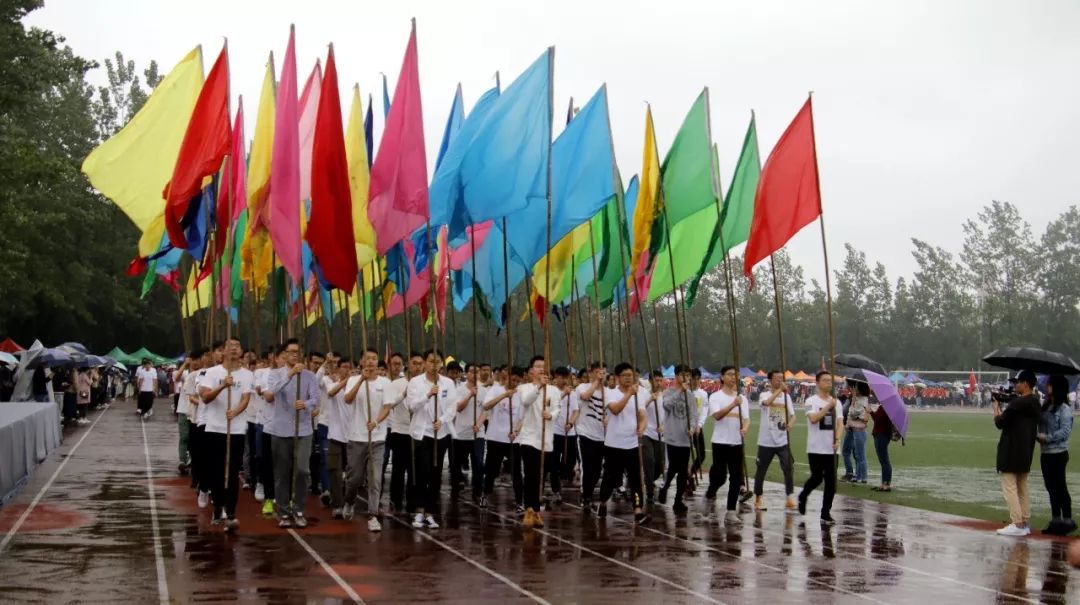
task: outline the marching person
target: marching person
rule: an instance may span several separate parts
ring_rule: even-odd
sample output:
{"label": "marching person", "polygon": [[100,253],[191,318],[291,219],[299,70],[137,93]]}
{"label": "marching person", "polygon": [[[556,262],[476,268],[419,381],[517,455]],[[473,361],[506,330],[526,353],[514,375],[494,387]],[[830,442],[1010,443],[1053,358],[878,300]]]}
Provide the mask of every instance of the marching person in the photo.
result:
{"label": "marching person", "polygon": [[668,458],[667,474],[657,499],[659,503],[665,504],[672,479],[676,480],[676,494],[672,509],[677,513],[684,513],[688,510],[683,500],[689,478],[689,470],[693,439],[698,431],[698,412],[690,386],[690,368],[683,363],[675,367],[676,382],[662,394],[662,404],[664,411],[664,435]]}
{"label": "marching person", "polygon": [[319,392],[314,372],[309,371],[302,362],[302,355],[298,339],[288,339],[282,348],[284,364],[268,374],[265,392],[268,400],[273,402],[273,413],[269,427],[263,430],[271,435],[275,488],[275,504],[281,528],[306,528],[308,523],[304,513],[310,476],[309,463],[313,437],[312,414],[319,407]]}
{"label": "marching person", "polygon": [[236,515],[236,507],[240,489],[239,474],[244,452],[246,424],[242,419],[253,390],[253,374],[241,365],[242,346],[238,338],[230,338],[225,341],[224,362],[205,371],[198,385],[199,393],[205,408],[206,420],[204,448],[208,451],[206,472],[210,483],[213,506],[212,524],[224,523],[227,531],[235,531],[239,525]]}
{"label": "marching person", "polygon": [[554,373],[555,386],[560,392],[558,413],[551,426],[554,438],[551,458],[554,462],[544,471],[551,472],[550,481],[556,507],[562,503],[562,481],[570,478],[573,472],[574,458],[578,446],[575,426],[580,412],[577,394],[570,382],[571,373],[567,367],[557,367]]}
{"label": "marching person", "polygon": [[581,492],[581,505],[583,510],[589,511],[593,495],[602,474],[605,437],[604,419],[606,415],[605,406],[607,389],[605,385],[606,369],[601,362],[593,362],[590,366],[589,381],[577,386],[576,393],[580,408],[577,427],[582,469]]}
{"label": "marching person", "polygon": [[1069,461],[1068,444],[1073,426],[1073,412],[1067,398],[1069,391],[1067,378],[1060,375],[1052,375],[1047,385],[1047,398],[1042,407],[1037,439],[1041,446],[1040,464],[1046,489],[1049,495],[1052,517],[1048,526],[1043,530],[1043,534],[1058,535],[1068,535],[1078,528],[1072,517],[1071,500],[1066,481],[1066,467]]}
{"label": "marching person", "polygon": [[643,402],[649,397],[649,393],[637,383],[633,367],[626,362],[616,365],[614,373],[619,385],[607,395],[607,411],[609,415],[604,444],[604,466],[598,506],[596,513],[598,517],[607,517],[607,503],[615,489],[622,484],[624,473],[627,477],[634,510],[635,524],[644,524],[650,518],[643,508],[643,498],[639,447],[640,437],[644,435],[647,423]]}
{"label": "marching person", "polygon": [[1031,466],[1041,413],[1040,402],[1034,391],[1037,380],[1035,374],[1029,370],[1022,370],[1017,374],[1015,389],[1018,396],[1008,401],[1003,411],[997,398],[992,400],[992,409],[995,426],[1001,431],[997,449],[996,468],[1001,477],[1003,495],[1009,510],[1011,524],[996,531],[998,535],[1021,537],[1030,535],[1030,498],[1027,481]]}
{"label": "marching person", "polygon": [[767,510],[763,497],[763,486],[766,474],[774,457],[779,458],[780,467],[783,473],[786,498],[785,509],[790,512],[797,510],[794,496],[793,467],[789,440],[790,432],[796,418],[793,400],[789,393],[781,371],[773,370],[768,373],[768,387],[761,392],[758,398],[761,411],[761,427],[758,434],[758,446],[756,458],[756,470],[754,480],[755,510],[762,511]]}
{"label": "marching person", "polygon": [[698,429],[703,428],[706,419],[711,417],[714,422],[712,437],[712,465],[709,472],[709,485],[705,497],[710,500],[715,499],[718,490],[726,481],[730,481],[728,485],[726,522],[735,523],[739,521],[737,510],[740,491],[743,486],[744,440],[750,426],[750,419],[748,402],[738,388],[738,370],[733,366],[724,366],[721,370],[722,388],[711,395],[708,400],[708,413],[698,419]]}
{"label": "marching person", "polygon": [[642,441],[644,468],[646,506],[652,505],[656,488],[655,483],[658,478],[664,478],[664,458],[663,443],[664,439],[663,387],[663,374],[657,370],[653,370],[649,379],[649,397],[644,403],[647,425]]}
{"label": "marching person", "polygon": [[256,413],[255,418],[256,425],[255,460],[257,482],[254,496],[257,502],[262,502],[262,515],[269,517],[274,516],[275,487],[271,435],[266,431],[273,417],[273,404],[268,399],[267,382],[271,372],[279,368],[284,361],[284,355],[282,351],[275,352],[272,346],[263,367],[254,371],[254,381]]}
{"label": "marching person", "polygon": [[815,375],[816,393],[806,399],[805,408],[808,421],[807,454],[811,475],[804,485],[797,499],[799,513],[805,515],[809,494],[824,482],[824,492],[820,517],[822,525],[832,525],[834,521],[830,513],[837,482],[835,457],[839,448],[843,431],[843,411],[836,398],[832,394],[832,376],[830,372],[822,370]]}
{"label": "marching person", "polygon": [[158,373],[153,369],[151,360],[148,358],[144,358],[140,366],[136,372],[136,379],[138,391],[137,408],[137,413],[141,415],[143,420],[148,420],[152,415],[152,409],[154,401],[158,388]]}
{"label": "marching person", "polygon": [[[695,368],[691,370],[690,387],[697,409],[697,416],[700,423],[707,414],[707,404],[709,397],[708,393],[701,387],[701,381],[702,375],[699,369]],[[705,460],[706,450],[704,439],[704,433],[698,429],[694,437],[695,441],[696,454],[692,462],[690,483],[692,492],[695,482],[694,476],[698,474]]]}
{"label": "marching person", "polygon": [[515,439],[514,424],[518,423],[522,413],[520,398],[517,393],[517,388],[524,378],[524,370],[515,366],[511,369],[505,385],[498,382],[488,389],[486,401],[483,406],[488,424],[486,435],[486,453],[484,471],[484,494],[481,500],[481,506],[487,506],[489,497],[494,493],[494,485],[505,459],[510,461],[511,483],[517,512],[524,513],[523,496],[522,460]]}
{"label": "marching person", "polygon": [[453,442],[455,462],[451,467],[451,484],[453,492],[459,490],[464,483],[463,466],[468,460],[471,476],[472,498],[474,503],[479,504],[483,493],[485,430],[482,419],[482,402],[486,399],[487,388],[478,383],[478,364],[468,363],[465,370],[465,381],[458,386],[456,395],[458,402],[454,419],[454,438]]}
{"label": "marching person", "polygon": [[541,356],[533,356],[529,366],[529,382],[518,387],[522,408],[519,443],[524,469],[524,486],[525,510],[523,523],[525,527],[544,527],[541,511],[544,478],[541,474],[541,456],[544,456],[545,474],[552,473],[556,482],[552,489],[558,488],[558,466],[552,456],[553,440],[552,420],[557,417],[562,393],[559,388],[549,384],[545,358]]}
{"label": "marching person", "polygon": [[415,474],[413,460],[413,442],[410,434],[411,414],[405,403],[409,381],[423,372],[424,358],[418,353],[410,354],[405,374],[401,375],[404,360],[400,354],[395,353],[391,355],[389,366],[390,390],[387,396],[392,409],[389,421],[389,432],[386,447],[390,452],[388,458],[384,457],[384,474],[388,459],[393,459],[390,484],[390,504],[392,512],[413,511],[416,505],[415,488]]}
{"label": "marching person", "polygon": [[438,373],[443,364],[442,354],[435,350],[429,350],[425,355],[425,372],[409,381],[406,400],[406,404],[411,414],[410,433],[414,445],[415,489],[417,499],[413,527],[435,529],[440,528],[432,513],[437,510],[444,456],[449,448],[453,416],[456,409],[456,387],[451,379]]}
{"label": "marching person", "polygon": [[347,407],[345,386],[353,374],[353,364],[350,359],[335,360],[333,368],[327,363],[323,379],[326,396],[321,403],[319,419],[324,422],[327,430],[326,455],[327,482],[329,490],[329,504],[332,518],[337,520],[344,519],[345,495],[345,479],[344,474],[348,459],[347,454],[348,436],[352,410]]}
{"label": "marching person", "polygon": [[367,349],[362,358],[362,374],[349,377],[345,389],[344,401],[351,409],[344,411],[348,428],[347,465],[347,480],[343,516],[347,521],[353,518],[358,497],[362,490],[366,490],[365,499],[369,532],[381,532],[381,473],[376,470],[383,461],[387,430],[386,421],[392,409],[388,396],[393,396],[391,380],[378,374],[378,353],[373,349]]}

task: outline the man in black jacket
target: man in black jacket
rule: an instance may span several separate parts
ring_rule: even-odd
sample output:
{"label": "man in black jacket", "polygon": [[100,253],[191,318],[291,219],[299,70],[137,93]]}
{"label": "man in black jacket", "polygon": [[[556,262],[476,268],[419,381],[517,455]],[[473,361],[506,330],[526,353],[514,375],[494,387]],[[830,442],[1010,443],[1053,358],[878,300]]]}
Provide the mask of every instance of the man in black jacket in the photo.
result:
{"label": "man in black jacket", "polygon": [[997,531],[998,535],[1022,537],[1030,534],[1030,500],[1027,483],[1032,461],[1040,412],[1040,402],[1034,391],[1036,380],[1035,374],[1029,370],[1022,370],[1016,376],[1016,391],[1019,396],[1007,402],[1006,407],[1003,411],[995,398],[992,405],[995,425],[1001,430],[997,451],[996,467],[1001,476],[1003,494],[1010,513],[1011,524]]}

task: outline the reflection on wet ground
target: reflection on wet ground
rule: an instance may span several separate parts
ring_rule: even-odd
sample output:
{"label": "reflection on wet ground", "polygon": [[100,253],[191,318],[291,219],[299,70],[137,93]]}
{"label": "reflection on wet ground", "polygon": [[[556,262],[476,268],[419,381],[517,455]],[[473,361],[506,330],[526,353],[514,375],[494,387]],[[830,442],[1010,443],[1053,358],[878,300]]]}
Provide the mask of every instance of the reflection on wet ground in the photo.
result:
{"label": "reflection on wet ground", "polygon": [[[288,533],[262,517],[250,492],[241,494],[239,534],[227,535],[209,523],[208,511],[198,509],[187,479],[175,476],[176,426],[164,412],[145,425],[146,442],[131,403],[118,402],[93,426],[76,429],[35,473],[19,495],[0,512],[0,536],[11,536],[0,554],[0,594],[3,602],[240,601],[287,603],[301,602],[618,603],[885,603],[1080,603],[1076,574],[1065,562],[1065,542],[1039,539],[1012,541],[956,517],[838,496],[834,509],[837,526],[823,529],[815,519],[820,496],[812,497],[807,517],[785,515],[779,486],[769,485],[766,496],[774,508],[764,513],[744,513],[740,524],[724,524],[722,510],[697,497],[687,515],[675,516],[669,507],[658,507],[649,526],[634,527],[624,503],[615,505],[605,520],[582,513],[574,498],[549,515],[543,530],[525,530],[505,502],[488,511],[444,493],[442,529],[415,531],[404,518],[385,520],[382,534],[371,534],[362,522],[333,521],[314,497],[308,504],[311,527]],[[152,523],[145,451],[150,455],[158,525]],[[165,574],[160,579],[155,562],[160,556]],[[93,430],[73,453],[81,434]]]}

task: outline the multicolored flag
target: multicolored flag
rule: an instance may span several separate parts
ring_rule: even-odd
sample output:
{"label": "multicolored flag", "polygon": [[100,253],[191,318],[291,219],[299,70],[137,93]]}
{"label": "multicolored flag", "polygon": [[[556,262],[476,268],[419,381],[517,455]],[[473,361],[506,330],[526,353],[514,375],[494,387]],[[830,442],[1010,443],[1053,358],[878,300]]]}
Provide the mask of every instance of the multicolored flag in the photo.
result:
{"label": "multicolored flag", "polygon": [[262,292],[268,287],[268,277],[272,269],[273,258],[269,230],[271,208],[269,204],[275,117],[275,91],[276,87],[273,54],[270,53],[262,85],[248,163],[247,181],[249,185],[247,197],[248,223],[247,234],[241,247],[242,275],[250,281],[253,291]]}
{"label": "multicolored flag", "polygon": [[[345,137],[345,153],[348,170],[352,202],[352,226],[358,267],[367,267],[376,257],[376,242],[374,230],[368,217],[368,190],[370,178],[370,163],[368,153],[368,136],[366,132],[359,88],[357,84],[353,89],[353,93]],[[363,288],[362,293],[371,289]]]}

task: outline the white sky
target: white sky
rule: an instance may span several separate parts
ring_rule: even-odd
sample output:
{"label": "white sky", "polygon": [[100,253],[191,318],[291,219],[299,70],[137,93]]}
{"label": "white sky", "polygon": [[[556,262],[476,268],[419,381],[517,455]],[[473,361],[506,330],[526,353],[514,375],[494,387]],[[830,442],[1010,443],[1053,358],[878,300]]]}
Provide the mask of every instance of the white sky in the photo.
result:
{"label": "white sky", "polygon": [[[815,94],[815,120],[830,259],[837,268],[846,241],[886,264],[892,278],[914,271],[909,237],[919,237],[958,252],[962,242],[961,223],[993,199],[1012,201],[1040,235],[1047,222],[1079,199],[1080,155],[1075,141],[1080,129],[1080,1],[930,0],[776,2],[552,0],[531,3],[486,0],[354,2],[268,0],[250,1],[49,0],[27,22],[62,34],[78,55],[100,61],[119,49],[141,69],[154,58],[165,72],[195,45],[203,44],[206,70],[229,38],[233,95],[244,94],[249,138],[267,53],[273,49],[279,68],[291,23],[296,23],[299,83],[334,42],[344,104],[354,81],[376,97],[376,144],[381,133],[380,71],[388,74],[392,96],[409,32],[409,17],[416,17],[428,160],[432,165],[456,84],[462,82],[467,110],[501,70],[504,87],[550,45],[556,46],[555,90],[557,122],[572,95],[579,106],[607,81],[617,158],[625,181],[640,170],[645,100],[651,102],[662,155],[701,87],[710,86],[713,138],[718,143],[725,191],[735,165],[751,109],[756,110],[763,159],[812,89]],[[794,239],[789,250],[811,277],[822,276],[819,229],[814,223]]]}

